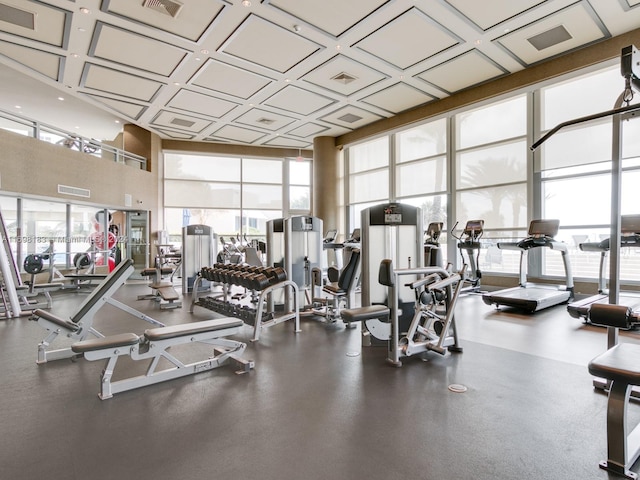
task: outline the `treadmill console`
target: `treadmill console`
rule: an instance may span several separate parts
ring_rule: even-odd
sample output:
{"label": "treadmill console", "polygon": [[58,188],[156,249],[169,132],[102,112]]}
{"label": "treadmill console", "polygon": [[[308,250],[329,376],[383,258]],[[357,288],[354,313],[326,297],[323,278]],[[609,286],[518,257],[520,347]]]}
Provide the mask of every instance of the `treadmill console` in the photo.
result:
{"label": "treadmill console", "polygon": [[621,218],[621,234],[626,235],[640,234],[640,215],[622,215]]}
{"label": "treadmill console", "polygon": [[528,234],[529,237],[540,238],[548,237],[549,238],[553,238],[557,235],[559,227],[559,220],[544,220],[540,219],[538,220],[532,220],[529,227]]}
{"label": "treadmill console", "polygon": [[337,236],[337,230],[331,230],[327,231],[323,239],[323,243],[333,243],[335,240]]}

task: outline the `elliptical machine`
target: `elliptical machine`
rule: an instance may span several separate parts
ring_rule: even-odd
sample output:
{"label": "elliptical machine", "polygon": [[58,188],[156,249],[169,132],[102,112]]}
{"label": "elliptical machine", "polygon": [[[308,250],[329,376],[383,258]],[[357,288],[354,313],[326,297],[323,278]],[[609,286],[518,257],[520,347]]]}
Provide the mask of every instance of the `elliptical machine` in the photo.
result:
{"label": "elliptical machine", "polygon": [[454,233],[458,222],[454,226],[451,231],[451,235],[458,240],[457,248],[459,250],[463,265],[468,265],[468,269],[464,271],[464,279],[465,286],[460,293],[480,293],[482,273],[479,267],[479,261],[481,246],[480,240],[483,234],[484,220],[468,220],[465,227],[459,236]]}
{"label": "elliptical machine", "polygon": [[440,247],[439,238],[442,232],[443,222],[431,222],[424,233],[425,237],[424,242],[424,265],[427,266],[442,267],[443,261],[442,256],[442,252]]}

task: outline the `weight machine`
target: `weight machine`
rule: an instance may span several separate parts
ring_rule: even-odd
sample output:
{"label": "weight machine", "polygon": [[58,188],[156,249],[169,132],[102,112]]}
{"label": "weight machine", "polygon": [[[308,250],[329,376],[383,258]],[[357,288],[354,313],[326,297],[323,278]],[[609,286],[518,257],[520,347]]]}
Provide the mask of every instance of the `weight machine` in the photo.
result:
{"label": "weight machine", "polygon": [[[361,270],[361,306],[384,305],[391,308],[388,288],[378,282],[379,264],[386,259],[391,260],[394,265],[409,269],[420,269],[423,265],[424,253],[423,236],[424,232],[422,210],[415,206],[399,203],[386,203],[366,208],[361,213],[361,249],[362,253]],[[407,332],[414,313],[414,299],[412,290],[404,289],[398,292],[397,305],[398,311],[397,316],[400,331]],[[391,336],[391,324],[376,318],[365,323],[366,329],[363,329],[363,344],[368,345],[375,344],[379,341],[386,342]],[[415,273],[410,273],[403,281],[410,284],[419,278]]]}
{"label": "weight machine", "polygon": [[[214,233],[211,227],[206,225],[194,224],[183,227],[182,232],[182,249],[181,258],[182,280],[182,294],[184,295],[192,292],[195,282],[202,267],[214,264],[214,254],[217,250],[217,237]],[[207,290],[211,287],[209,281],[204,281],[198,285],[203,290]]]}
{"label": "weight machine", "polygon": [[[299,298],[298,303],[302,305],[305,301],[311,304],[312,272],[313,268],[321,268],[322,260],[322,254],[323,222],[321,218],[310,216],[293,216],[288,218],[274,219],[267,222],[267,265],[274,267],[283,267],[289,279],[297,285]],[[289,305],[288,300],[284,301]]]}

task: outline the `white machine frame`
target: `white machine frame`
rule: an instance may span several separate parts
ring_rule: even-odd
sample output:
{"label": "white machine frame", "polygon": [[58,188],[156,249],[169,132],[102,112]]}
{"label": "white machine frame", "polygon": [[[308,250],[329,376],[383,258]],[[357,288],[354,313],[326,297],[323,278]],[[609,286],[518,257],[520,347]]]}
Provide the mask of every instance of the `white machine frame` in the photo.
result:
{"label": "white machine frame", "polygon": [[63,318],[45,310],[37,309],[33,311],[30,320],[36,320],[38,324],[49,332],[48,336],[38,344],[37,357],[37,363],[41,364],[58,359],[73,358],[75,355],[70,346],[53,350],[48,350],[51,344],[61,335],[79,341],[85,340],[91,335],[97,338],[105,337],[93,325],[95,315],[105,304],[109,304],[137,318],[162,328],[164,324],[120,302],[111,296],[119,289],[134,271],[133,261],[129,258],[120,263],[91,293],[81,305],[76,313],[68,319]]}
{"label": "white machine frame", "polygon": [[[244,325],[241,320],[230,317],[172,326],[149,329],[141,336],[132,333],[128,333],[77,342],[72,345],[73,354],[81,354],[89,361],[108,359],[107,365],[101,374],[99,398],[103,400],[112,398],[114,394],[217,368],[232,360],[242,368],[235,373],[246,373],[254,368],[254,362],[240,357],[246,348],[246,343],[224,338],[239,333]],[[184,363],[167,350],[173,346],[198,343],[214,345],[214,355],[205,359],[189,363]],[[133,361],[151,360],[145,374],[116,381],[111,381],[119,356],[129,355]],[[159,362],[164,358],[173,366],[159,370]]]}

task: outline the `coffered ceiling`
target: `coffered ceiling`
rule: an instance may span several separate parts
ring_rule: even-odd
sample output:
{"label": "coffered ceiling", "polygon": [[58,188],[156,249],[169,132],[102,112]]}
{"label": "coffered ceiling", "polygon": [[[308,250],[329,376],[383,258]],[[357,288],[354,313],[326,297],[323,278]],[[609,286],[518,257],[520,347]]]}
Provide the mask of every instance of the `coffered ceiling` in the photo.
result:
{"label": "coffered ceiling", "polygon": [[297,148],[310,148],[315,136],[337,136],[376,121],[637,28],[640,24],[640,0],[175,0],[0,0],[0,109],[15,112],[18,104],[21,114],[102,140],[112,140],[121,129],[122,122],[137,124],[169,139]]}

